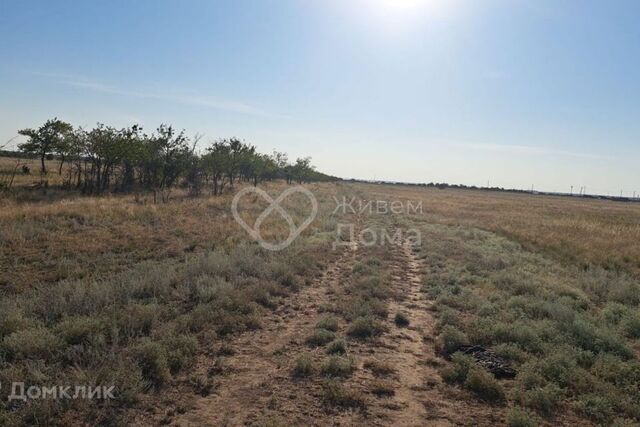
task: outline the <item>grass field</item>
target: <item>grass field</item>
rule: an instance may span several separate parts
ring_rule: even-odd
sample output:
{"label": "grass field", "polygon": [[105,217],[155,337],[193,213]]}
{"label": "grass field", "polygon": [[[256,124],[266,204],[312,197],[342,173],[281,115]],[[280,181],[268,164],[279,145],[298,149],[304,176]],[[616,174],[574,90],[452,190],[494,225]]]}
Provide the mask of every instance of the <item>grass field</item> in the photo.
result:
{"label": "grass field", "polygon": [[[0,425],[160,425],[365,425],[632,425],[640,420],[640,205],[559,197],[362,184],[308,184],[320,207],[317,218],[291,246],[280,253],[262,250],[231,217],[232,191],[222,196],[187,197],[179,189],[168,203],[156,204],[145,194],[92,197],[36,190],[0,202]],[[18,381],[30,385],[116,385],[117,399],[107,401],[38,399],[8,402],[8,384]],[[337,210],[335,200],[351,199],[421,204],[421,210],[400,213]],[[511,378],[496,378],[481,360],[458,351],[474,344],[514,370]],[[336,243],[338,229],[348,223],[359,237],[365,230],[394,239]],[[296,195],[282,204],[299,225],[310,210],[307,200]],[[273,216],[262,227],[265,236],[275,240],[287,235],[284,222]],[[255,219],[267,204],[253,195],[242,201],[245,216]],[[274,196],[286,189],[283,183],[267,183],[265,188]],[[408,229],[420,235],[418,243],[407,238]]]}

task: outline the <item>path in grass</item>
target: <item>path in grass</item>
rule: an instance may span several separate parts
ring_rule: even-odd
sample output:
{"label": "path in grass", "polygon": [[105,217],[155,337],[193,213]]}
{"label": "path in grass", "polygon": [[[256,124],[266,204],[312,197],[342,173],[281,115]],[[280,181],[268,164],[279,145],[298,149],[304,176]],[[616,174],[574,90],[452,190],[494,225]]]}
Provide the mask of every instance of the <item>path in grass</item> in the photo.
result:
{"label": "path in grass", "polygon": [[[288,298],[276,310],[265,314],[262,329],[245,333],[230,341],[232,353],[225,357],[219,369],[215,366],[215,357],[204,357],[193,372],[197,376],[215,376],[214,387],[206,397],[193,395],[158,415],[164,424],[210,426],[258,424],[270,417],[277,417],[279,422],[285,421],[289,424],[304,424],[315,423],[323,418],[317,396],[320,391],[311,383],[292,378],[291,372],[296,356],[309,349],[304,342],[308,332],[321,317],[320,308],[328,301],[328,291],[337,285],[344,269],[350,269],[355,259],[355,251],[346,248],[340,258],[330,265],[320,279]],[[142,423],[156,424],[157,420],[140,419]]]}

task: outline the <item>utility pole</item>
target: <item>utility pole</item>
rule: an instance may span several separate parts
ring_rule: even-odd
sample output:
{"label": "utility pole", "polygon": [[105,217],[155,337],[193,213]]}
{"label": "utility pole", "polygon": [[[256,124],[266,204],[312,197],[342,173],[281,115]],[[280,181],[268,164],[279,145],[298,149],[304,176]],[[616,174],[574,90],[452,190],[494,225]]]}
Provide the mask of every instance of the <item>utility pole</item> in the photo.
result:
{"label": "utility pole", "polygon": [[572,184],[571,187],[570,193],[571,197],[573,194],[573,190],[574,186]]}

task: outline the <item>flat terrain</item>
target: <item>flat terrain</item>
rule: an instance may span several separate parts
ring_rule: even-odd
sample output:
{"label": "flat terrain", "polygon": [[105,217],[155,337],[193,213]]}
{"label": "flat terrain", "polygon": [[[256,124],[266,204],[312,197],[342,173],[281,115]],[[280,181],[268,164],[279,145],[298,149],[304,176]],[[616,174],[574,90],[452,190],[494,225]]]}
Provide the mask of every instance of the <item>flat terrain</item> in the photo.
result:
{"label": "flat terrain", "polygon": [[[154,204],[145,194],[88,198],[58,193],[0,200],[0,383],[116,385],[117,397],[114,401],[48,401],[8,402],[8,388],[0,387],[0,424],[75,425],[336,425],[634,425],[640,418],[640,204],[464,190],[334,183],[306,185],[320,203],[317,219],[282,253],[262,250],[231,217],[232,194],[191,198],[178,191],[168,203]],[[299,225],[310,211],[308,200],[297,195],[282,203]],[[286,238],[286,224],[274,214],[260,227],[267,240]],[[239,204],[249,224],[268,206],[257,197],[248,195]],[[264,186],[274,197],[288,187],[279,182]],[[339,207],[347,199],[354,210]]]}

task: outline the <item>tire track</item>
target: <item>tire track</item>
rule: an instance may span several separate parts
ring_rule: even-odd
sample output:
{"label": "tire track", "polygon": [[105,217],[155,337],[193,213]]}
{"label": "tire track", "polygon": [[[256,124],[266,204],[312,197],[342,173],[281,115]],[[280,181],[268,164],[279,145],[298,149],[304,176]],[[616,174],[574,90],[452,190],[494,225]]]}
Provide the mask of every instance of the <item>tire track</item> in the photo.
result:
{"label": "tire track", "polygon": [[[325,416],[319,404],[313,383],[297,381],[291,377],[292,364],[298,355],[309,350],[303,340],[321,317],[322,308],[328,301],[333,287],[337,286],[344,270],[350,269],[355,261],[355,251],[346,249],[325,271],[319,279],[290,297],[273,312],[266,314],[261,329],[244,333],[231,341],[236,353],[226,359],[223,374],[219,376],[215,389],[210,396],[202,397],[195,395],[189,399],[187,410],[181,414],[177,411],[170,411],[170,416],[163,419],[162,424],[185,426],[227,426],[250,425],[258,423],[269,413],[277,412],[279,418],[286,419],[288,423],[315,425]],[[205,357],[193,372],[206,376],[213,362],[211,357]],[[140,423],[146,425],[158,425],[158,419],[152,421],[141,419]]]}

